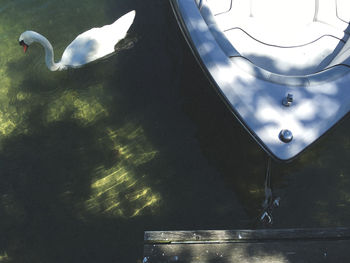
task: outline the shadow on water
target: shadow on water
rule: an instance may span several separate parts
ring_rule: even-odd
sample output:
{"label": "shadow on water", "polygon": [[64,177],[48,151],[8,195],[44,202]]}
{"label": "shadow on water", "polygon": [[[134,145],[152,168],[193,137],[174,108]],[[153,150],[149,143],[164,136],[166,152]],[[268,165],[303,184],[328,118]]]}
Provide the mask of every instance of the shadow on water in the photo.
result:
{"label": "shadow on water", "polygon": [[106,162],[102,159],[106,152],[94,143],[91,129],[85,129],[73,123],[63,122],[40,128],[33,134],[13,137],[4,144],[1,156],[2,176],[2,228],[8,231],[2,231],[1,241],[2,246],[14,262],[34,261],[39,258],[44,261],[51,260],[53,255],[58,255],[57,262],[62,255],[69,254],[74,258],[74,253],[81,258],[87,257],[90,253],[87,249],[87,254],[79,252],[79,247],[86,249],[92,245],[92,240],[86,239],[89,232],[93,231],[90,226],[79,223],[74,217],[76,208],[73,206],[89,196],[89,188],[91,177],[91,172],[97,164]]}
{"label": "shadow on water", "polygon": [[[272,168],[272,185],[276,195],[282,197],[281,207],[274,211],[275,215],[274,227],[325,227],[348,226],[349,216],[349,185],[350,168],[348,163],[349,149],[349,139],[348,134],[349,116],[291,163],[280,163],[274,162]],[[235,190],[237,196],[251,218],[257,218],[261,209],[261,202],[264,198],[264,179],[266,171],[266,164],[267,156],[248,135],[238,122],[233,120],[232,115],[222,102],[212,87],[203,84],[207,81],[197,65],[195,71],[192,67],[197,64],[188,48],[184,48],[188,54],[184,55],[189,62],[184,62],[185,68],[183,74],[182,90],[183,94],[190,94],[189,101],[185,102],[186,111],[199,128],[198,138],[202,151],[212,165],[218,169],[227,186]],[[257,227],[254,223],[249,226]]]}
{"label": "shadow on water", "polygon": [[[180,84],[177,76],[183,63],[179,58],[181,36],[168,4],[160,0],[146,4],[139,0],[136,19],[130,34],[137,34],[137,42],[132,49],[122,50],[119,54],[99,63],[94,63],[78,70],[52,73],[45,68],[41,49],[32,47],[30,55],[7,63],[7,76],[13,82],[9,91],[7,104],[9,108],[13,104],[16,118],[10,131],[2,137],[0,156],[1,171],[0,220],[0,262],[81,262],[135,262],[142,257],[143,231],[149,229],[169,229],[222,228],[228,223],[234,225],[245,225],[246,218],[233,193],[217,178],[218,172],[207,164],[200,151],[195,137],[195,128],[183,112],[181,95],[178,90]],[[123,12],[131,6],[125,3]],[[30,61],[39,56],[35,64]],[[148,14],[158,14],[150,18]],[[18,72],[22,73],[19,79]]]}
{"label": "shadow on water", "polygon": [[[155,149],[147,141],[142,126],[142,117],[137,112],[144,107],[148,107],[148,113],[153,112],[151,103],[159,99],[148,94],[147,87],[159,87],[157,81],[160,65],[153,68],[154,72],[143,72],[144,68],[149,67],[149,62],[136,63],[143,60],[138,54],[154,54],[154,48],[146,51],[139,45],[133,50],[127,50],[116,58],[96,64],[74,71],[56,73],[55,78],[48,75],[38,76],[38,72],[28,69],[30,74],[26,75],[11,96],[15,102],[18,94],[25,92],[30,93],[28,100],[34,104],[17,106],[18,114],[23,107],[20,124],[3,141],[0,154],[1,171],[0,228],[0,261],[19,262],[136,262],[142,254],[143,230],[155,220],[151,218],[153,203],[159,203],[159,198],[150,187],[156,179],[146,177],[151,170],[149,162],[157,155]],[[18,72],[23,72],[27,63],[10,62],[8,66],[10,79],[15,79]],[[143,22],[152,6],[163,12],[168,11],[159,3],[137,11]],[[134,27],[141,27],[140,31],[153,32],[150,24],[143,25],[140,23]],[[98,80],[87,87],[79,83],[86,83],[86,77]],[[146,36],[142,40],[152,48],[151,39]],[[114,76],[107,79],[99,86],[99,81],[105,76]],[[144,100],[137,94],[145,95]],[[129,85],[129,77],[134,80]],[[162,83],[171,87],[172,83]],[[158,24],[158,20],[149,23]],[[135,77],[129,74],[134,71]]]}
{"label": "shadow on water", "polygon": [[201,150],[212,166],[216,167],[220,172],[220,176],[228,187],[235,190],[240,201],[244,206],[246,211],[252,219],[248,226],[253,228],[256,223],[254,219],[258,217],[261,209],[261,203],[264,197],[264,191],[263,187],[265,178],[267,155],[249,135],[239,122],[235,120],[232,114],[222,101],[218,94],[205,76],[188,49],[183,42],[184,48],[188,53],[183,57],[187,60],[184,64],[183,77],[181,85],[181,90],[187,100],[183,103],[185,111],[198,126],[197,137],[200,143]]}
{"label": "shadow on water", "polygon": [[[184,42],[168,3],[164,1],[107,1],[106,12],[111,18],[136,8],[137,16],[129,34],[137,39],[132,49],[122,49],[118,55],[76,70],[50,74],[46,71],[41,49],[32,49],[30,55],[7,63],[7,75],[12,82],[8,95],[8,107],[16,106],[13,115],[17,116],[12,128],[2,138],[0,152],[0,233],[0,262],[136,262],[142,258],[143,230],[194,229],[222,229],[245,228],[253,226],[263,195],[266,156],[225,107],[197,65]],[[348,183],[349,167],[344,157],[338,166],[336,156],[327,155],[325,149],[330,148],[332,152],[342,151],[345,155],[349,153],[349,138],[340,135],[346,131],[346,123],[323,143],[319,144],[291,165],[274,164],[274,188],[287,199],[278,212],[277,226],[289,226],[313,224],[325,225],[334,223],[345,224],[350,216],[347,212],[341,219],[338,209],[335,217],[320,223],[319,217],[312,219],[315,213],[331,214],[333,208],[327,198],[337,205],[349,206]],[[311,195],[323,196],[318,191],[327,190],[327,185],[339,183],[341,191],[328,193],[308,216],[307,222],[298,218],[315,203],[301,201]],[[323,188],[311,187],[316,177],[325,181]],[[34,68],[27,68],[34,56],[41,56]],[[344,179],[338,182],[329,177],[328,172]],[[286,196],[295,196],[295,189],[302,193],[295,199]],[[290,207],[298,211],[290,213]],[[0,127],[3,134],[7,129]]]}
{"label": "shadow on water", "polygon": [[[290,227],[298,225],[305,227],[340,226],[347,226],[349,217],[349,204],[348,193],[350,168],[348,164],[349,149],[349,141],[348,134],[349,116],[328,133],[291,163],[285,163],[273,162],[272,169],[272,185],[276,195],[282,197],[281,208],[274,211],[276,220],[273,227]],[[237,121],[233,121],[233,116],[210,85],[189,52],[184,57],[190,61],[183,64],[189,66],[184,69],[183,75],[182,92],[190,95],[185,103],[185,110],[198,127],[198,139],[203,153],[212,165],[219,170],[228,187],[234,189],[240,201],[244,206],[251,218],[257,218],[261,209],[261,203],[264,198],[264,184],[267,162],[267,156]],[[196,69],[190,68],[195,65]],[[208,85],[204,85],[207,81]]]}

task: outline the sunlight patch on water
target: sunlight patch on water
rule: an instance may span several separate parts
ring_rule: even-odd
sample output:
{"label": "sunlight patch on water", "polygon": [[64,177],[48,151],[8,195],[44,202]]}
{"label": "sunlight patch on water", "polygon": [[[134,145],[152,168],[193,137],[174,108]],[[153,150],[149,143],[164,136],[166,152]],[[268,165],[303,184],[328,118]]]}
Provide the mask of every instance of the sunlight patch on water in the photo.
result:
{"label": "sunlight patch on water", "polygon": [[9,135],[16,127],[16,123],[14,119],[14,116],[16,116],[16,111],[15,107],[11,104],[11,101],[8,95],[10,91],[11,84],[11,80],[10,78],[6,76],[6,72],[2,66],[3,66],[1,62],[0,63],[0,137]]}
{"label": "sunlight patch on water", "polygon": [[0,112],[0,133],[3,135],[7,135],[11,133],[14,130],[16,126],[14,122],[10,119],[10,116],[7,116],[9,115],[3,112]]}
{"label": "sunlight patch on water", "polygon": [[0,253],[0,263],[3,263],[11,261],[10,260],[10,259],[5,251],[4,253]]}
{"label": "sunlight patch on water", "polygon": [[[32,109],[39,105],[50,104],[50,99],[45,94],[32,92],[36,85],[44,85],[56,77],[46,70],[44,62],[44,53],[41,47],[36,45],[23,55],[23,50],[18,44],[19,35],[27,29],[38,31],[49,37],[54,45],[55,53],[59,56],[67,45],[80,33],[89,28],[109,23],[111,19],[106,17],[103,0],[97,5],[101,8],[96,9],[96,1],[86,0],[82,6],[79,2],[65,1],[39,0],[21,1],[23,0],[11,1],[5,0],[0,8],[0,12],[6,10],[0,17],[0,138],[0,142],[17,130],[20,134],[26,130],[25,119]],[[105,110],[100,103],[91,97],[85,98],[78,97],[67,102],[59,101],[66,99],[69,94],[63,94],[60,98],[55,97],[54,105],[50,108],[48,117],[49,121],[60,119],[65,110],[70,107],[74,110],[72,117],[86,124],[96,121],[97,115],[106,114]],[[55,106],[61,109],[54,108]]]}
{"label": "sunlight patch on water", "polygon": [[[78,2],[66,1],[55,1],[31,0],[24,3],[24,8],[18,1],[8,2],[11,6],[0,19],[0,146],[8,137],[37,131],[58,122],[67,123],[75,122],[79,126],[89,126],[97,132],[105,131],[105,138],[98,138],[93,142],[99,145],[104,145],[106,152],[115,155],[108,160],[101,158],[105,163],[101,164],[92,171],[91,193],[83,205],[85,211],[91,214],[100,214],[130,218],[154,210],[158,205],[160,197],[147,182],[148,172],[143,167],[157,156],[158,152],[150,144],[142,127],[131,123],[126,124],[120,128],[112,127],[110,123],[115,123],[115,119],[111,117],[111,99],[115,94],[108,93],[105,89],[109,82],[108,76],[100,81],[88,76],[83,78],[76,71],[72,72],[54,73],[48,71],[44,63],[44,54],[42,48],[37,45],[31,47],[24,56],[22,48],[18,44],[18,37],[25,30],[35,30],[46,36],[52,43],[58,59],[67,45],[79,34],[90,28],[113,22],[113,18],[106,16],[104,5],[105,1],[99,2],[97,11],[95,1],[89,0],[82,5]],[[62,194],[66,199],[74,192],[69,189]],[[10,207],[9,213],[15,213],[15,210]],[[113,111],[118,106],[113,105]],[[77,79],[73,77],[77,73]]]}
{"label": "sunlight patch on water", "polygon": [[[66,91],[59,97],[49,104],[47,112],[46,120],[48,123],[62,120],[68,117],[78,120],[82,124],[86,125],[96,121],[100,118],[108,116],[107,109],[102,105],[94,94],[94,92],[90,92],[82,94],[79,94],[77,91],[70,90]],[[98,86],[96,87],[92,87],[88,90],[90,91],[102,89],[102,86]]]}
{"label": "sunlight patch on water", "polygon": [[[128,124],[124,129],[119,129],[118,131],[114,131],[109,129],[108,132],[109,137],[113,140],[115,149],[119,150],[119,154],[124,158],[122,159],[128,160],[133,163],[133,165],[137,166],[150,161],[157,155],[157,151],[153,150],[149,145],[145,143],[146,141],[142,127],[138,127],[134,128],[132,124]],[[120,138],[127,141],[127,144],[121,145],[119,143],[118,138]]]}
{"label": "sunlight patch on water", "polygon": [[[14,91],[14,87],[18,87],[18,86],[22,79],[21,73],[15,78],[10,77],[8,73],[9,68],[9,64],[19,59],[19,54],[22,54],[17,43],[18,39],[17,32],[21,30],[20,27],[21,27],[20,23],[13,23],[11,12],[3,14],[0,18],[0,88],[0,142],[5,137],[9,135],[14,131],[18,124],[18,118],[17,110],[10,95]],[[3,8],[9,7],[13,4],[13,0],[4,4]],[[20,100],[21,96],[19,96]]]}
{"label": "sunlight patch on water", "polygon": [[85,208],[89,213],[96,214],[102,214],[107,216],[129,218],[141,215],[146,211],[153,211],[159,206],[160,197],[158,193],[154,192],[150,186],[146,183],[147,175],[142,173],[141,165],[148,163],[155,158],[158,152],[148,143],[142,127],[129,123],[117,130],[107,129],[107,135],[112,143],[110,147],[115,151],[118,156],[119,161],[109,169],[103,166],[97,168],[95,178],[91,185],[91,196],[85,203]]}

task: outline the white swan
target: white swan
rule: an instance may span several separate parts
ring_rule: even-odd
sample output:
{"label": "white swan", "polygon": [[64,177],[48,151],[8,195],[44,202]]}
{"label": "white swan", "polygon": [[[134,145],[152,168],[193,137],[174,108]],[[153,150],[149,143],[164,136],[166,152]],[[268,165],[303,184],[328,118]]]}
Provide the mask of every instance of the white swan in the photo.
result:
{"label": "white swan", "polygon": [[132,11],[117,19],[113,24],[103,26],[100,28],[93,28],[77,36],[75,40],[73,40],[65,50],[60,61],[56,63],[54,61],[54,55],[53,48],[49,41],[45,37],[34,31],[26,31],[22,33],[19,39],[20,46],[23,46],[25,53],[30,44],[37,42],[43,46],[45,50],[45,61],[47,66],[51,71],[62,70],[66,69],[70,67],[76,68],[93,61],[106,56],[114,52],[114,48],[117,43],[126,36],[126,34],[133,22],[136,12]]}

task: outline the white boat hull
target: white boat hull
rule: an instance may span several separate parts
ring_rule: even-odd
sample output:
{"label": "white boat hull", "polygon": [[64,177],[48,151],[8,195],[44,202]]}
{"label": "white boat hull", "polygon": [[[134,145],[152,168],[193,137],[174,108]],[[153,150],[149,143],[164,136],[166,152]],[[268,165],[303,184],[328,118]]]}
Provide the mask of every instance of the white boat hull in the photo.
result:
{"label": "white boat hull", "polygon": [[[267,44],[251,36],[246,32],[246,41],[242,46],[243,37],[239,37],[240,31],[245,31],[241,26],[233,27],[236,31],[231,33],[230,29],[222,30],[226,22],[219,25],[221,16],[233,11],[232,3],[226,7],[226,12],[220,12],[215,15],[205,13],[214,10],[197,7],[203,0],[171,0],[173,8],[186,38],[193,52],[210,79],[236,117],[263,148],[276,159],[283,160],[291,160],[313,143],[344,117],[350,111],[350,64],[348,59],[350,46],[347,33],[348,25],[338,17],[331,21],[337,24],[337,37],[324,35],[314,41],[287,46],[289,43],[283,43],[279,46],[274,44]],[[307,54],[308,49],[311,53],[318,47],[320,52],[313,52],[317,63],[306,66],[308,59],[300,55],[301,61],[295,54]],[[286,58],[281,55],[271,59],[267,54],[274,54],[273,48],[277,51],[285,52]],[[289,93],[293,96],[293,102],[287,107],[283,103]],[[287,130],[291,132],[293,138],[282,137],[281,132]],[[328,55],[327,48],[333,43],[334,47]],[[231,39],[230,33],[238,34],[238,37]],[[283,66],[283,59],[292,65]],[[282,42],[287,39],[282,36],[278,41]],[[269,61],[281,60],[274,63],[265,63]],[[264,54],[259,57],[254,52]],[[299,41],[291,37],[291,41]],[[255,43],[248,47],[249,42]],[[292,55],[289,59],[288,50]]]}

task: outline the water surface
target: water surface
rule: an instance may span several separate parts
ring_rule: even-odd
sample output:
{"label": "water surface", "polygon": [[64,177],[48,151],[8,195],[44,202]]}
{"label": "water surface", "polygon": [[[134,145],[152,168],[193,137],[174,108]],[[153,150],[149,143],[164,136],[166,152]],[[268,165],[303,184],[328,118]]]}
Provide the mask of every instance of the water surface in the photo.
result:
{"label": "water surface", "polygon": [[[0,0],[0,258],[0,262],[138,262],[142,259],[143,230],[231,229],[265,227],[257,222],[263,199],[267,156],[232,116],[208,82],[185,43],[174,18],[168,2],[163,0],[114,0],[94,1]],[[290,164],[274,162],[272,166],[272,186],[276,195],[281,196],[281,206],[274,211],[274,227],[316,227],[349,226],[350,212],[350,140],[349,133],[350,123],[348,118]],[[28,28],[42,33],[51,41],[58,59],[67,45],[80,33],[93,27],[109,24],[123,14],[134,9],[138,13],[127,40],[134,45],[105,60],[90,64],[80,69],[57,72],[49,72],[44,63],[43,49],[37,45],[31,46],[25,56],[18,42],[19,35]]]}

